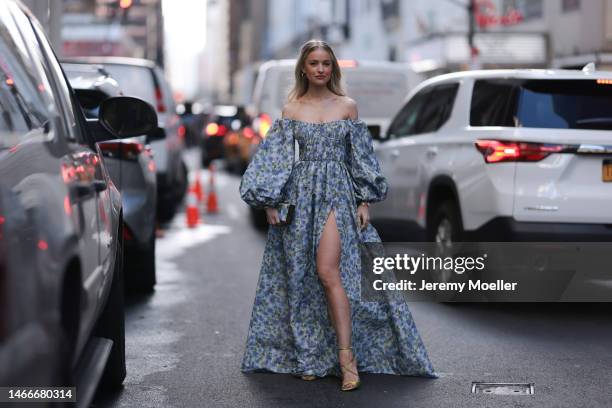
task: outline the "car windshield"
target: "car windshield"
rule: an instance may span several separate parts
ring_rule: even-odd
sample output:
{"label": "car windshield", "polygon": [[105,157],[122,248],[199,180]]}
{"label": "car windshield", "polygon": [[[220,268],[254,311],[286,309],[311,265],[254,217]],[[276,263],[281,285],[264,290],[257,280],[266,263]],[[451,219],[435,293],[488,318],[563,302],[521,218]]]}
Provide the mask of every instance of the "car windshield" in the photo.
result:
{"label": "car windshield", "polygon": [[612,85],[601,84],[596,80],[480,80],[476,81],[472,98],[470,121],[471,126],[498,126],[540,128],[575,129],[612,130]]}
{"label": "car windshield", "polygon": [[129,96],[137,97],[144,100],[154,106],[156,106],[155,91],[155,85],[152,72],[149,68],[137,66],[112,64],[105,64],[104,68],[118,83],[120,88],[124,95]]}

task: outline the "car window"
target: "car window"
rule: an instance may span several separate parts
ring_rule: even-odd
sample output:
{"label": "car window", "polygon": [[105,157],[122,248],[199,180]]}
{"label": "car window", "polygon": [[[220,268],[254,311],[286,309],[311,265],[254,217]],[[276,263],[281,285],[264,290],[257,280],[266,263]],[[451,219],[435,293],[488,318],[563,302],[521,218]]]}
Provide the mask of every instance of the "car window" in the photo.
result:
{"label": "car window", "polygon": [[[42,61],[47,70],[49,77],[56,87],[57,91],[57,96],[61,101],[60,108],[67,126],[68,136],[72,139],[76,139],[85,142],[85,137],[80,133],[75,114],[73,102],[69,86],[54,52],[51,47],[47,37],[39,23],[35,20],[30,20],[30,26],[34,29],[36,40],[38,44],[37,50],[42,50],[43,54]],[[23,29],[24,35],[32,35],[33,33],[27,29]]]}
{"label": "car window", "polygon": [[502,79],[476,81],[473,92],[470,122],[471,126],[499,126],[536,128],[612,130],[612,92],[609,84],[599,82],[595,79]]}
{"label": "car window", "polygon": [[157,107],[155,92],[155,86],[153,76],[153,72],[147,67],[113,64],[104,64],[105,69],[118,83],[120,88],[124,95],[129,96],[137,97],[149,103],[155,108]]}
{"label": "car window", "polygon": [[14,17],[18,25],[32,57],[40,68],[40,71],[45,79],[45,88],[51,94],[54,101],[54,110],[57,114],[59,120],[53,121],[60,130],[59,134],[63,135],[69,139],[87,143],[86,135],[82,133],[75,117],[74,102],[71,96],[69,87],[58,62],[46,36],[39,23],[35,20],[31,20],[17,8]]}
{"label": "car window", "polygon": [[518,87],[516,82],[507,80],[477,80],[474,85],[471,102],[470,121],[470,126],[502,126],[513,127],[515,114],[517,105]]}
{"label": "car window", "polygon": [[432,88],[424,88],[412,97],[404,106],[396,116],[389,128],[388,134],[392,137],[396,138],[414,134],[417,117],[424,104],[431,89]]}
{"label": "car window", "polygon": [[45,96],[45,86],[35,68],[35,64],[21,38],[16,26],[8,13],[6,8],[2,8],[0,20],[0,147],[10,147],[35,137],[39,137],[49,132],[51,114]]}
{"label": "car window", "polygon": [[[293,87],[295,81],[293,72],[289,70],[280,70],[278,73],[278,85],[276,99],[275,103],[278,109],[282,110],[283,105],[287,102],[289,93]],[[264,94],[267,95],[269,91],[268,89],[264,89]],[[270,86],[269,85],[271,81],[267,81],[266,86]]]}
{"label": "car window", "polygon": [[607,82],[599,83],[595,79],[585,80],[526,80],[521,85],[520,96],[517,109],[518,126],[537,128],[573,129],[612,130],[612,88]]}
{"label": "car window", "polygon": [[389,113],[401,105],[409,90],[407,77],[406,74],[397,72],[396,71],[363,67],[343,70],[343,76],[345,81],[347,94],[356,101],[359,111],[361,117],[381,118],[388,117]]}
{"label": "car window", "polygon": [[446,84],[433,87],[426,102],[419,113],[414,133],[419,134],[433,132],[437,131],[449,118],[453,107],[458,88],[458,83]]}
{"label": "car window", "polygon": [[166,106],[166,112],[175,112],[176,108],[174,100],[174,96],[172,90],[168,81],[165,76],[164,71],[157,67],[155,67],[155,71],[157,76],[157,80],[160,86],[162,91],[162,95],[164,102]]}

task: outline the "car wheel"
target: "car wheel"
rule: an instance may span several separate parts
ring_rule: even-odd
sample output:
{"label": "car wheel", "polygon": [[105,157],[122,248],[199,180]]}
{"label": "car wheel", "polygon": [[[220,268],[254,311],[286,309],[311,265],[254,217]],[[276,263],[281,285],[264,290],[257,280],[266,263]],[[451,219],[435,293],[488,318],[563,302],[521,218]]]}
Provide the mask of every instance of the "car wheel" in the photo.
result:
{"label": "car wheel", "polygon": [[135,282],[131,289],[138,292],[145,293],[149,293],[153,291],[156,283],[155,249],[156,240],[155,231],[153,231],[146,248],[138,253],[137,265],[134,271],[129,272],[137,275],[134,280]]}
{"label": "car wheel", "polygon": [[427,239],[431,242],[436,242],[442,245],[451,246],[455,242],[462,242],[464,234],[461,217],[457,206],[454,201],[449,201],[444,202],[436,208],[430,224],[427,229]]}
{"label": "car wheel", "polygon": [[58,355],[59,370],[58,377],[60,386],[74,386],[75,380],[72,369],[72,364],[75,358],[75,352],[79,331],[80,313],[80,309],[73,306],[80,304],[80,283],[81,279],[80,275],[75,268],[73,263],[65,272],[65,278],[62,290],[61,301],[61,325],[59,333],[60,337]]}
{"label": "car wheel", "polygon": [[203,168],[208,168],[209,164],[210,166],[211,161],[209,158],[205,148],[203,147],[202,146],[201,155],[201,163]]}
{"label": "car wheel", "polygon": [[123,246],[122,229],[123,220],[119,219],[118,244],[112,281],[109,295],[105,306],[94,331],[95,335],[100,337],[107,338],[113,341],[112,349],[101,380],[100,387],[107,389],[112,389],[120,387],[126,375],[125,348],[125,325],[124,300]]}
{"label": "car wheel", "polygon": [[156,218],[160,223],[166,223],[172,220],[176,212],[176,206],[168,200],[164,200],[157,203]]}
{"label": "car wheel", "polygon": [[[462,242],[464,236],[462,223],[458,207],[455,202],[450,200],[444,202],[436,208],[430,224],[427,229],[427,237],[428,241],[437,243],[435,255],[441,258],[445,258],[451,256],[459,250],[456,244]],[[434,269],[430,270],[434,281],[447,283],[452,281],[458,279],[458,275],[452,270],[443,268],[438,270]],[[449,291],[436,294],[438,301],[448,301],[454,294]]]}

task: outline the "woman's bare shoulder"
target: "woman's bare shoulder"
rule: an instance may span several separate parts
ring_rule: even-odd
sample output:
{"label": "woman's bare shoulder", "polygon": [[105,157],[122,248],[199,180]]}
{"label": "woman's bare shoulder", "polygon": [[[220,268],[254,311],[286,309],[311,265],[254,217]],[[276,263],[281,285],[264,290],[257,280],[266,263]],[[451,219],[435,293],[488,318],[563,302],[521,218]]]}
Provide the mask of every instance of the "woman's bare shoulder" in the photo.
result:
{"label": "woman's bare shoulder", "polygon": [[290,101],[286,102],[282,109],[281,117],[285,118],[294,118],[294,115],[296,111],[298,111],[297,105],[297,101]]}
{"label": "woman's bare shoulder", "polygon": [[355,100],[347,96],[343,96],[342,101],[343,107],[349,119],[357,119],[358,117],[358,109],[357,104]]}

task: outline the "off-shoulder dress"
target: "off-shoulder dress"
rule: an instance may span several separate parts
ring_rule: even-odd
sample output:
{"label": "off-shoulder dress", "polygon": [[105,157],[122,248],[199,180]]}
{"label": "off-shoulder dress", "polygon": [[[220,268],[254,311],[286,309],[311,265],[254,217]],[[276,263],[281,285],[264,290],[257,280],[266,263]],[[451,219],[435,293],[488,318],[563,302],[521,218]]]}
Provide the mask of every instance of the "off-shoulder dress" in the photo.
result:
{"label": "off-shoulder dress", "polygon": [[[282,201],[295,204],[294,219],[289,225],[269,227],[241,368],[243,372],[263,371],[320,376],[332,375],[341,376],[338,364],[336,336],[328,315],[326,296],[316,270],[316,253],[322,231],[330,211],[334,209],[341,242],[340,272],[341,281],[349,299],[352,322],[352,346],[360,372],[436,377],[435,373],[406,302],[366,302],[361,300],[361,266],[360,243],[382,241],[371,223],[361,231],[358,226],[357,207],[360,202],[377,202],[385,199],[388,187],[373,150],[371,137],[365,123],[359,119],[347,119],[321,123],[312,123],[286,118],[275,120],[244,174],[239,187],[241,198],[254,208],[275,207]],[[294,160],[294,140],[299,144],[299,160]]]}

